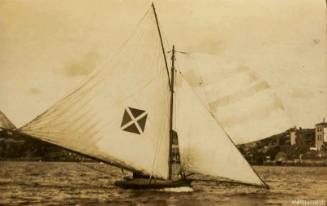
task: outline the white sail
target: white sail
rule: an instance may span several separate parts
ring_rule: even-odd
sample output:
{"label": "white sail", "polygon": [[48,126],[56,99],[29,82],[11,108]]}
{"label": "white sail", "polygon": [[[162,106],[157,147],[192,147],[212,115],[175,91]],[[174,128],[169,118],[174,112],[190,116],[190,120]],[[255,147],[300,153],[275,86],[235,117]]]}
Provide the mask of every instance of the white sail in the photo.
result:
{"label": "white sail", "polygon": [[14,129],[16,128],[14,124],[7,118],[5,114],[0,111],[0,130],[1,128],[8,129]]}
{"label": "white sail", "polygon": [[176,88],[175,86],[176,96],[176,117],[176,130],[178,134],[181,159],[181,164],[185,170],[211,176],[227,178],[244,183],[259,185],[265,185],[256,174],[232,142],[210,114],[206,107],[201,101],[181,75],[177,75]]}
{"label": "white sail", "polygon": [[102,70],[92,76],[89,81],[76,91],[56,104],[47,111],[20,129],[21,132],[32,136],[101,160],[157,177],[168,178],[169,100],[169,90],[168,79],[153,11],[149,10],[135,32],[125,44],[111,62],[104,66]]}
{"label": "white sail", "polygon": [[267,82],[260,78],[255,72],[244,66],[237,65],[230,62],[224,62],[217,56],[205,54],[183,54],[178,56],[179,69],[183,72],[185,78],[217,121],[229,135],[236,144],[246,143],[259,140],[284,131],[293,126],[281,102],[274,93],[272,89]]}

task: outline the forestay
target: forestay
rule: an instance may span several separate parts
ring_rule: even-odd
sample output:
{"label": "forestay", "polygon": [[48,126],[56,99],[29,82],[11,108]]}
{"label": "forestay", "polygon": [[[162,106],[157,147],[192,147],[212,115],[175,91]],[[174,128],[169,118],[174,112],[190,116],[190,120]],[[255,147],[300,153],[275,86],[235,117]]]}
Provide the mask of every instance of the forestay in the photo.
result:
{"label": "forestay", "polygon": [[135,170],[157,177],[168,178],[169,102],[169,90],[168,79],[153,12],[149,10],[142,20],[134,34],[124,45],[116,56],[79,89],[53,106],[34,120],[21,128],[21,132],[51,143],[115,164],[128,169]]}
{"label": "forestay", "polygon": [[187,171],[218,177],[228,178],[243,183],[258,185],[265,185],[256,174],[232,142],[210,114],[205,105],[200,100],[189,85],[179,73],[177,76],[175,91],[176,99],[176,127],[175,129],[178,133],[182,168]]}
{"label": "forestay", "polygon": [[256,141],[284,131],[294,126],[291,123],[279,98],[274,94],[273,90],[266,81],[261,78],[253,71],[250,68],[230,62],[223,61],[217,56],[205,54],[193,53],[195,54],[180,54],[178,57],[178,69],[183,72],[185,78],[213,116],[229,135],[236,144],[246,143]]}

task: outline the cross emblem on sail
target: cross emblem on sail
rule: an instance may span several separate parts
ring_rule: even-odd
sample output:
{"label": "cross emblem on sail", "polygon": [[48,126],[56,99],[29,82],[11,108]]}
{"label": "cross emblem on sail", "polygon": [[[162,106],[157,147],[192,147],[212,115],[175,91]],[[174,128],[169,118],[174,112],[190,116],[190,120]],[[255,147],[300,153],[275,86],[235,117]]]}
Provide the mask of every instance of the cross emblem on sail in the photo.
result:
{"label": "cross emblem on sail", "polygon": [[121,126],[122,130],[133,133],[140,134],[144,132],[147,116],[147,115],[146,111],[134,108],[129,107],[127,108],[126,108],[124,112],[122,121]]}

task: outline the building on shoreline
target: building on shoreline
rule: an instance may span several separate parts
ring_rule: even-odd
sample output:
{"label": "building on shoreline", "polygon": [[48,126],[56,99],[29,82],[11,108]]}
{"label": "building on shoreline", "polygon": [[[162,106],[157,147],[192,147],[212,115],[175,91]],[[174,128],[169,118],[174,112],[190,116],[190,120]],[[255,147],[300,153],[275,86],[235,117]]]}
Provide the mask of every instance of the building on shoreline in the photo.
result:
{"label": "building on shoreline", "polygon": [[327,122],[326,124],[325,119],[322,120],[324,121],[315,125],[315,147],[317,151],[321,151],[324,145],[327,141]]}
{"label": "building on shoreline", "polygon": [[288,141],[291,146],[301,145],[305,145],[311,148],[312,147],[314,147],[316,143],[315,142],[315,129],[307,128],[300,128],[302,127],[297,128],[295,127],[290,129],[285,132],[285,136],[290,140],[286,140],[287,144],[288,143]]}
{"label": "building on shoreline", "polygon": [[323,121],[323,122],[315,124],[315,128],[308,128],[294,127],[289,129],[282,133],[271,136],[259,141],[246,144],[240,145],[238,147],[242,153],[248,160],[251,164],[275,164],[279,163],[282,164],[286,163],[295,164],[307,164],[303,162],[311,162],[310,164],[314,165],[318,161],[323,161],[323,165],[325,165],[327,154],[327,122]]}

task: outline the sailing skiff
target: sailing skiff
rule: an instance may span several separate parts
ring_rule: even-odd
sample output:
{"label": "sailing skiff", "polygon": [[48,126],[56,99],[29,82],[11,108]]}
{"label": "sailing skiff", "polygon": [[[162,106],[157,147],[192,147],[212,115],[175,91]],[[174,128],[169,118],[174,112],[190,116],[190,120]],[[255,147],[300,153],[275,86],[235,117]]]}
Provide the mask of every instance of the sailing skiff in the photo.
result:
{"label": "sailing skiff", "polygon": [[[142,189],[187,186],[192,182],[186,178],[189,174],[196,173],[216,177],[221,177],[241,183],[267,187],[265,183],[256,173],[244,158],[235,146],[234,142],[241,143],[257,140],[271,133],[287,128],[288,124],[282,108],[277,102],[268,85],[249,71],[240,70],[224,73],[214,73],[214,68],[201,68],[197,70],[180,65],[176,66],[176,51],[174,45],[170,51],[171,57],[170,69],[155,7],[153,3],[141,20],[132,36],[124,44],[114,58],[104,67],[92,75],[82,86],[55,104],[35,119],[18,129],[21,134],[57,145],[92,158],[143,175],[133,178],[126,178],[115,183],[124,188]],[[220,84],[228,78],[233,78],[234,73],[239,78],[245,78],[242,88],[235,88],[231,85]],[[255,101],[256,107],[247,111],[240,109],[244,101]],[[250,130],[250,125],[260,127],[259,132],[244,137],[242,130]],[[179,152],[180,157],[179,172],[173,171],[172,163],[174,158]],[[259,115],[251,115],[251,110],[258,110],[260,106],[270,111]],[[173,130],[178,134],[178,144],[173,147]],[[196,76],[196,81],[189,74],[193,72]],[[231,95],[225,92],[235,92]],[[235,118],[233,114],[240,115]],[[242,89],[243,93],[236,90]],[[240,95],[236,99],[235,94]],[[239,120],[233,123],[235,119]]]}

